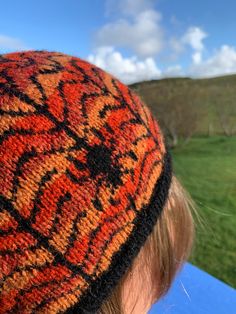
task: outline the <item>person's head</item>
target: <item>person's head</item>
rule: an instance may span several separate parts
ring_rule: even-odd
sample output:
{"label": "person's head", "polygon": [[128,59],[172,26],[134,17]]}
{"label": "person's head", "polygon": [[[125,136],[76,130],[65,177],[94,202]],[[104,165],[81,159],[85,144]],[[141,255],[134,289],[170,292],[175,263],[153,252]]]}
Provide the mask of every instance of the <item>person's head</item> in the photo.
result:
{"label": "person's head", "polygon": [[167,292],[177,272],[189,256],[193,241],[194,227],[191,211],[192,201],[175,176],[172,169],[172,158],[157,120],[146,104],[127,86],[103,70],[79,58],[58,52],[38,51],[27,51],[0,55],[0,272],[0,297],[1,313],[70,313],[137,314],[146,313],[152,304]]}

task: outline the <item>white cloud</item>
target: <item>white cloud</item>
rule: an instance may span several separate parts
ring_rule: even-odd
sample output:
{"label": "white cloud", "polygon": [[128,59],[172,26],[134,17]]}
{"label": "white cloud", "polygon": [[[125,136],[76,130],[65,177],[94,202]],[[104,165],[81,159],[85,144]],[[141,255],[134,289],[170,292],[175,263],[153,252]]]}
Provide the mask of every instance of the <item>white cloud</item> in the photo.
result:
{"label": "white cloud", "polygon": [[125,83],[128,84],[140,81],[160,78],[161,74],[160,70],[157,66],[154,60],[150,57],[146,58],[141,61],[135,56],[128,58],[123,57],[121,53],[115,50],[115,48],[110,46],[102,47],[97,49],[95,53],[88,56],[88,61],[111,73]]}
{"label": "white cloud", "polygon": [[23,50],[30,49],[19,39],[3,35],[0,34],[0,50],[4,51],[11,50]]}
{"label": "white cloud", "polygon": [[199,77],[212,77],[225,74],[236,73],[236,49],[235,47],[231,47],[227,45],[223,45],[215,52],[213,56],[205,60],[191,66],[189,70],[189,74],[192,76]]}
{"label": "white cloud", "polygon": [[204,48],[203,39],[204,39],[208,36],[201,28],[197,27],[190,27],[186,32],[182,38],[182,42],[185,44],[189,44],[195,51],[202,51]]}
{"label": "white cloud", "polygon": [[[111,73],[125,83],[131,83],[144,80],[158,79],[164,77],[175,77],[182,76],[201,77],[221,75],[236,72],[236,48],[224,45],[214,52],[210,58],[204,60],[204,53],[206,49],[204,41],[209,35],[201,27],[192,25],[186,29],[182,36],[166,36],[167,32],[162,25],[162,14],[155,9],[156,0],[106,0],[106,6],[111,22],[107,23],[96,32],[95,39],[96,48],[88,58],[89,61]],[[191,66],[183,68],[180,64],[179,59],[180,55],[187,52],[192,60]],[[172,60],[175,64],[168,66],[161,71],[155,60],[157,57],[161,60]],[[170,22],[177,27],[181,24],[174,15]],[[127,52],[134,54],[132,57],[126,57],[125,52]]]}
{"label": "white cloud", "polygon": [[194,26],[190,26],[183,35],[179,38],[178,39],[174,37],[169,40],[170,46],[174,53],[175,58],[177,58],[181,53],[185,51],[187,46],[189,46],[192,48],[193,52],[191,56],[192,60],[195,65],[195,63],[197,64],[201,63],[202,58],[202,54],[205,48],[203,41],[208,35],[207,33],[203,31],[200,27]]}
{"label": "white cloud", "polygon": [[194,64],[200,64],[202,60],[202,55],[201,51],[197,51],[192,54],[192,59]]}
{"label": "white cloud", "polygon": [[190,45],[190,46],[194,51],[192,55],[192,57],[193,63],[198,64],[200,64],[202,59],[202,53],[205,47],[204,46],[203,41],[208,35],[208,34],[204,32],[201,28],[197,27],[189,27],[189,28],[184,35],[181,40],[183,44]]}
{"label": "white cloud", "polygon": [[96,50],[94,54],[89,55],[88,60],[115,76],[125,83],[128,84],[141,81],[164,78],[165,77],[178,77],[185,76],[202,78],[205,77],[213,77],[232,73],[236,73],[236,48],[224,45],[217,50],[212,56],[205,60],[199,59],[197,61],[198,56],[196,51],[195,56],[196,60],[189,68],[185,69],[179,64],[172,65],[162,70],[158,67],[154,59],[150,57],[143,59],[139,59],[135,56],[129,58],[122,56],[122,54],[113,47],[101,47]]}
{"label": "white cloud", "polygon": [[155,55],[159,53],[162,49],[164,44],[163,41],[163,30],[160,24],[161,18],[161,14],[155,10],[149,9],[141,12],[131,18],[122,18],[115,21],[111,23],[105,25],[97,32],[96,37],[97,46],[117,46],[126,48],[130,49],[139,56],[144,57],[150,57]]}
{"label": "white cloud", "polygon": [[231,46],[227,45],[223,45],[212,54],[212,56],[204,60],[202,58],[202,50],[204,50],[204,46],[201,44],[197,44],[194,46],[196,49],[191,56],[193,61],[189,68],[184,69],[179,65],[174,66],[163,70],[162,76],[185,76],[202,78],[207,77],[212,77],[229,74],[236,73],[236,47]]}

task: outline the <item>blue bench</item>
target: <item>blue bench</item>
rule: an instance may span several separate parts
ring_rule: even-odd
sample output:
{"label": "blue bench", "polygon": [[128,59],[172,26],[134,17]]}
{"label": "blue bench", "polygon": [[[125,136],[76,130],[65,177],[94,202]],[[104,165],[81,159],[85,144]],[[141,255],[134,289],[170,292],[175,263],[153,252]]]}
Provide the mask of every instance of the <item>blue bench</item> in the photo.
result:
{"label": "blue bench", "polygon": [[186,263],[181,272],[177,275],[171,288],[167,295],[158,302],[154,304],[148,314],[236,314],[236,290],[219,280],[189,263]]}

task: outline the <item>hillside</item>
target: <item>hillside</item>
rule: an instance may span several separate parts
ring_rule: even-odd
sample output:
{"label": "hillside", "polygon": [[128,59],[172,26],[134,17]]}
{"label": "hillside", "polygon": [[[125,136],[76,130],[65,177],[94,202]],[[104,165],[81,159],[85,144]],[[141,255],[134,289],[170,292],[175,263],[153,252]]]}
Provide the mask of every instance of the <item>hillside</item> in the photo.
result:
{"label": "hillside", "polygon": [[182,99],[182,105],[187,101],[196,108],[199,113],[197,120],[197,124],[196,135],[207,135],[224,134],[228,131],[233,131],[234,135],[236,132],[236,94],[235,90],[236,82],[236,75],[229,75],[220,77],[205,79],[175,78],[169,78],[158,80],[147,81],[133,84],[129,86],[140,95],[145,102],[149,105],[156,116],[159,117],[158,107],[162,104],[163,106],[168,99],[175,106],[180,99]]}

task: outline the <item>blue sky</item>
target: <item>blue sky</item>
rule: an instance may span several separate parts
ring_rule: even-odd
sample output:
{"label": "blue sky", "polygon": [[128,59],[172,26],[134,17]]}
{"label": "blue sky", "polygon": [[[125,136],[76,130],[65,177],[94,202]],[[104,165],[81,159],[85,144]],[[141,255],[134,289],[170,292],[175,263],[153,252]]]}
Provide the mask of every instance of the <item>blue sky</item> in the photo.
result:
{"label": "blue sky", "polygon": [[22,50],[37,49],[44,49],[58,51],[77,56],[89,60],[120,78],[123,82],[130,83],[137,81],[176,76],[211,77],[225,74],[236,73],[236,38],[235,34],[236,24],[235,14],[236,10],[236,2],[232,0],[219,1],[207,0],[192,1],[182,0],[175,1],[167,0],[68,0],[54,1],[56,0],[39,1],[23,0],[19,1],[14,0],[1,2],[0,37],[0,53]]}

